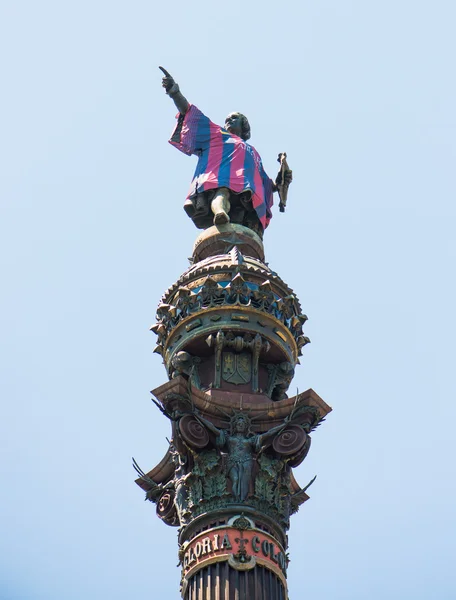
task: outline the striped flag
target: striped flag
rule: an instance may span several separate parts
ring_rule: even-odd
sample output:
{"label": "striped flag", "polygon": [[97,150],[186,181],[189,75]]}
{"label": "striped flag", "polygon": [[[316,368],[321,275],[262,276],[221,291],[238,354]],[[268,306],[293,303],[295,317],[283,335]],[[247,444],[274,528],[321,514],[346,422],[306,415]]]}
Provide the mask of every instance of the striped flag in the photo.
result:
{"label": "striped flag", "polygon": [[194,154],[198,156],[198,161],[194,175],[187,198],[192,198],[198,194],[208,190],[223,187],[227,187],[235,193],[250,191],[252,195],[252,204],[264,229],[267,227],[272,216],[271,209],[273,202],[273,183],[264,170],[261,159],[255,148],[237,136],[230,133],[220,126],[215,124],[194,105],[190,105],[189,109],[185,115],[177,114],[178,121],[169,143],[188,155]]}

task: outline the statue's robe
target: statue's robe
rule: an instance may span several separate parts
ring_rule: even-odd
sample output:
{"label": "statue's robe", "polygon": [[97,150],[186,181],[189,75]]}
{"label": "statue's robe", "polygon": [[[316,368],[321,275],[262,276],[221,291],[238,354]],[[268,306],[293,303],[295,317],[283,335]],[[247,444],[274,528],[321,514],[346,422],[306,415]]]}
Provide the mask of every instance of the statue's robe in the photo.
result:
{"label": "statue's robe", "polygon": [[271,209],[273,202],[273,183],[264,170],[261,159],[255,148],[236,135],[230,133],[225,129],[215,124],[194,105],[190,105],[189,109],[185,115],[177,114],[178,121],[170,140],[171,144],[189,156],[193,154],[198,155],[198,162],[187,198],[191,199],[200,193],[222,187],[228,188],[235,193],[250,192],[253,206],[264,230],[267,226],[272,216]]}

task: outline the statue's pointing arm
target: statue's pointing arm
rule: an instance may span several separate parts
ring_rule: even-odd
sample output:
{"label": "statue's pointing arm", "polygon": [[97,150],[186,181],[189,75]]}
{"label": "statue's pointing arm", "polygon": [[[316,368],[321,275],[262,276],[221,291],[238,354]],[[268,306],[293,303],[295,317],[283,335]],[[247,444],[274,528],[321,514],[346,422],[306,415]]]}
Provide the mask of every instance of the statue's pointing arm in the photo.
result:
{"label": "statue's pointing arm", "polygon": [[168,71],[160,66],[160,70],[164,73],[164,77],[162,79],[162,84],[167,94],[171,97],[175,104],[179,112],[184,116],[188,110],[190,106],[187,100],[180,91],[178,84],[175,81]]}

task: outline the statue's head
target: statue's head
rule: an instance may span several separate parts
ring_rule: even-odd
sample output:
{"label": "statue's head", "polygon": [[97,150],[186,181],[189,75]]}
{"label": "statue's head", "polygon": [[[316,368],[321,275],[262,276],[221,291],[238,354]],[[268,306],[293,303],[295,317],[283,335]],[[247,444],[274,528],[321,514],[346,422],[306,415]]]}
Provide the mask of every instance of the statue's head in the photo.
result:
{"label": "statue's head", "polygon": [[244,413],[240,412],[236,412],[231,419],[231,429],[232,433],[248,434],[250,429],[251,421],[249,417]]}
{"label": "statue's head", "polygon": [[240,137],[246,142],[251,136],[251,132],[249,122],[246,116],[238,112],[233,112],[228,115],[225,120],[225,129],[231,133]]}

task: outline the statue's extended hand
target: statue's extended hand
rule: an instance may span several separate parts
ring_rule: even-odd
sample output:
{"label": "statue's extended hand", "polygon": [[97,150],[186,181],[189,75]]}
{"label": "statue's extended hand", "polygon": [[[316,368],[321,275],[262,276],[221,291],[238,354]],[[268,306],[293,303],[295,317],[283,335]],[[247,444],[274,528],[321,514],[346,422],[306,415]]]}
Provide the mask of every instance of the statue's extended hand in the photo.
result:
{"label": "statue's extended hand", "polygon": [[186,98],[180,93],[179,85],[175,81],[174,79],[167,70],[160,66],[159,65],[159,69],[163,72],[164,76],[162,79],[162,85],[167,93],[172,99],[174,103],[179,111],[181,115],[185,115],[189,109],[190,105]]}
{"label": "statue's extended hand", "polygon": [[177,83],[176,83],[174,79],[167,70],[160,66],[159,65],[159,69],[166,75],[162,79],[162,84],[167,94],[171,95],[179,91],[179,87]]}

